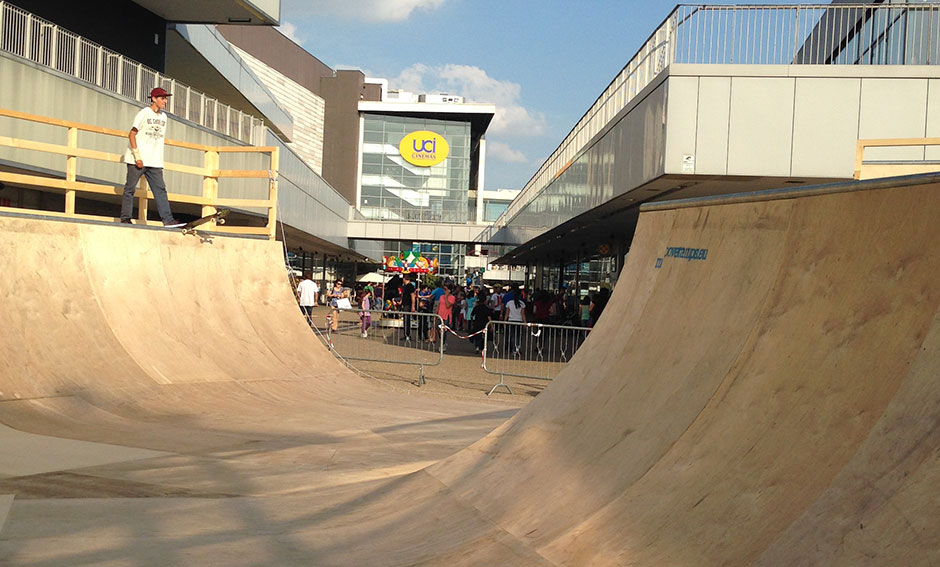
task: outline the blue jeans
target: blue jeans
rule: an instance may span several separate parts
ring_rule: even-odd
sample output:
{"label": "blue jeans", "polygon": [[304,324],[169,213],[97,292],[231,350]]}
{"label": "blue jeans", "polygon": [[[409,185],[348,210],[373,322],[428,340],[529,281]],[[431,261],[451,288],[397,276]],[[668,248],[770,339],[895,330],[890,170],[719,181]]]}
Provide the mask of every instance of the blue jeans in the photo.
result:
{"label": "blue jeans", "polygon": [[165,225],[175,222],[169,205],[165,183],[163,179],[163,168],[146,167],[139,169],[133,164],[127,164],[127,172],[126,181],[123,192],[121,212],[121,219],[131,220],[133,209],[134,194],[139,180],[142,175],[146,176],[150,190],[153,194],[159,216]]}

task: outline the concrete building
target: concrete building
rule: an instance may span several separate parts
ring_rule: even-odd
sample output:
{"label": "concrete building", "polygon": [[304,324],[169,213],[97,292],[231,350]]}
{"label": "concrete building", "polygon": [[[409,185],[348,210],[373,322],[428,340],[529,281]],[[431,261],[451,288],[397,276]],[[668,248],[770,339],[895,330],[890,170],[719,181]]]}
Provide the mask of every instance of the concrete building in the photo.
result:
{"label": "concrete building", "polygon": [[[481,198],[485,168],[485,132],[495,112],[494,105],[467,103],[460,96],[437,93],[408,93],[389,89],[387,80],[367,78],[359,70],[333,70],[271,27],[221,25],[216,28],[294,118],[291,147],[310,161],[312,167],[352,205],[347,232],[351,249],[377,262],[384,257],[416,249],[427,258],[437,260],[442,274],[462,274],[466,266],[467,245],[481,232],[485,210],[512,199],[498,192]],[[400,149],[404,138],[420,132],[433,137],[409,142],[437,147],[440,160],[432,164],[428,159],[408,160]]]}
{"label": "concrete building", "polygon": [[[499,263],[528,267],[530,285],[551,288],[578,281],[582,291],[614,282],[630,245],[641,203],[803,185],[852,179],[856,163],[856,142],[861,139],[940,137],[940,5],[924,3],[894,4],[871,2],[871,6],[680,6],[675,9],[597,99],[502,216],[479,240],[489,246],[508,246]],[[940,148],[878,148],[865,158],[876,160],[938,160]]]}

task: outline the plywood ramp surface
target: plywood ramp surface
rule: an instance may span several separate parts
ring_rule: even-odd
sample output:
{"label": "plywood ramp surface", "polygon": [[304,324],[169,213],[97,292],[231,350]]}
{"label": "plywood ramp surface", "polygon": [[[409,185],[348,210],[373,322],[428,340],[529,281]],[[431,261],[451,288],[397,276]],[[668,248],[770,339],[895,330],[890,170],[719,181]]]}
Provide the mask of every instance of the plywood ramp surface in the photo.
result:
{"label": "plywood ramp surface", "polygon": [[[401,396],[347,372],[312,341],[282,283],[279,252],[265,243],[236,240],[178,242],[179,234],[60,224],[40,229],[20,221],[3,221],[2,237],[61,257],[56,264],[76,293],[68,294],[31,268],[33,255],[19,252],[14,276],[0,274],[10,308],[0,312],[4,325],[21,328],[26,353],[3,343],[0,421],[32,431],[169,453],[60,472],[77,493],[65,498],[41,498],[52,477],[0,479],[0,494],[16,494],[0,537],[0,563],[31,565],[113,564],[442,565],[931,565],[940,562],[940,460],[940,184],[928,177],[683,204],[642,213],[632,249],[605,314],[575,358],[545,392],[511,419],[490,407]],[[42,357],[52,344],[82,344],[84,361],[60,353]],[[114,498],[84,498],[80,488],[97,482],[95,494],[114,492]],[[42,333],[50,320],[63,321],[61,330]],[[12,282],[26,282],[35,289],[10,290]]]}
{"label": "plywood ramp surface", "polygon": [[[940,501],[928,487],[938,477],[936,417],[940,392],[938,344],[940,189],[934,184],[645,211],[620,281],[602,320],[570,365],[549,389],[511,421],[464,452],[426,470],[491,519],[557,565],[891,564],[933,564],[940,553]],[[668,248],[708,250],[703,259],[669,257]]]}

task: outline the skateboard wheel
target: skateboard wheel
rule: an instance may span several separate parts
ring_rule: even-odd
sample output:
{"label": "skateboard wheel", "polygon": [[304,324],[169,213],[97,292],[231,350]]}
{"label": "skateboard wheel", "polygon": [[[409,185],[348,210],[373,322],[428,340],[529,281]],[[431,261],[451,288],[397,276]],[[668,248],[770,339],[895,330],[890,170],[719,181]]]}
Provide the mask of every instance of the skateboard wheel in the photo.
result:
{"label": "skateboard wheel", "polygon": [[220,218],[218,221],[218,224],[222,225],[223,224],[226,222],[224,218]]}

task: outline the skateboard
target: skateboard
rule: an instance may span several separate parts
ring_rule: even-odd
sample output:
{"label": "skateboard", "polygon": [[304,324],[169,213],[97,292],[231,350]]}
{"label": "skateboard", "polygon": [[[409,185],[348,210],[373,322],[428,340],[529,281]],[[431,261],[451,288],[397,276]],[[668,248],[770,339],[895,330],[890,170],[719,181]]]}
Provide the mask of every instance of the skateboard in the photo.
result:
{"label": "skateboard", "polygon": [[214,220],[220,225],[225,224],[225,216],[229,213],[229,209],[219,209],[216,213],[199,218],[188,223],[181,227],[181,232],[184,234],[194,234],[197,227]]}

